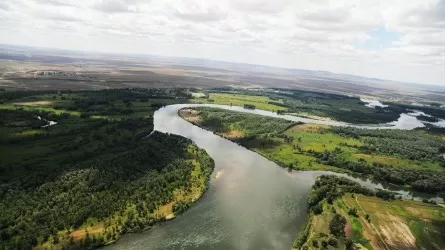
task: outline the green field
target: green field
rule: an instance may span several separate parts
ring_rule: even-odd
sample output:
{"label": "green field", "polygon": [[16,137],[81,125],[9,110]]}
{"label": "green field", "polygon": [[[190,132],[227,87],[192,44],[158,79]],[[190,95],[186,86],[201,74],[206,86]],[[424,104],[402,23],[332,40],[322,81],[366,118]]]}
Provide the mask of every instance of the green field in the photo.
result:
{"label": "green field", "polygon": [[445,147],[445,142],[440,135],[420,130],[409,131],[399,130],[371,130],[325,126],[312,124],[295,124],[287,120],[212,108],[195,108],[194,117],[185,117],[189,119],[194,119],[194,123],[217,133],[242,145],[287,168],[302,170],[330,170],[338,172],[357,173],[371,177],[381,181],[408,186],[418,191],[436,193],[445,192],[445,161],[440,154]]}
{"label": "green field", "polygon": [[[200,149],[187,138],[157,132],[146,138],[153,130],[153,111],[166,104],[187,102],[187,93],[181,90],[111,90],[102,91],[57,93],[27,92],[0,92],[0,194],[0,249],[90,249],[113,243],[124,233],[137,232],[151,228],[154,224],[183,212],[195,202],[205,192],[213,167],[213,161],[204,150]],[[58,122],[48,128],[44,119]]]}
{"label": "green field", "polygon": [[198,102],[202,102],[218,104],[238,106],[243,106],[247,104],[254,105],[258,109],[266,110],[275,112],[279,110],[287,111],[286,107],[275,105],[278,104],[283,104],[283,100],[281,99],[274,100],[269,98],[265,96],[249,95],[236,94],[222,93],[210,93],[207,99],[200,98],[193,101]]}

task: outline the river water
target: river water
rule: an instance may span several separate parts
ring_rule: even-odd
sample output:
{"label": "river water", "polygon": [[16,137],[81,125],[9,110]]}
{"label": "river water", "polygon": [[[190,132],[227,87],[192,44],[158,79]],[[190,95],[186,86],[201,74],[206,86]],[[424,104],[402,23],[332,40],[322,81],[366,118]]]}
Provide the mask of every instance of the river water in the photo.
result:
{"label": "river water", "polygon": [[[154,116],[154,122],[155,130],[167,133],[177,134],[191,139],[200,147],[206,150],[215,162],[215,170],[213,176],[219,176],[211,179],[209,188],[200,201],[187,211],[173,220],[156,226],[151,230],[143,233],[126,235],[115,244],[107,247],[107,249],[212,249],[222,250],[233,249],[279,250],[290,249],[295,236],[307,219],[307,200],[316,176],[327,173],[320,171],[290,172],[261,156],[234,143],[193,125],[179,117],[177,113],[180,108],[194,106],[205,106],[185,104],[167,106],[157,111]],[[233,107],[217,105],[204,105],[272,116],[278,116],[274,113],[258,110],[247,110],[240,107]],[[323,121],[280,115],[281,118],[288,118],[296,121],[321,123],[325,124],[345,126],[345,123]],[[384,187],[381,185],[365,180],[355,179],[368,187]],[[410,196],[407,191],[403,195]]]}

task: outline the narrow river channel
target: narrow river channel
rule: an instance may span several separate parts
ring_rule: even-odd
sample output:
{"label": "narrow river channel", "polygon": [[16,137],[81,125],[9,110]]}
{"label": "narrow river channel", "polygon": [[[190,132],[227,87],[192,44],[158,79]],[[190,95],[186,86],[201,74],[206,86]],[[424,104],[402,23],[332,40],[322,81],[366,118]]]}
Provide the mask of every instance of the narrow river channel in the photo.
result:
{"label": "narrow river channel", "polygon": [[[298,231],[307,219],[307,201],[310,189],[316,177],[327,172],[319,171],[289,172],[261,156],[238,145],[191,124],[176,115],[179,109],[196,105],[185,104],[167,106],[157,111],[154,117],[155,130],[167,133],[176,134],[189,138],[206,151],[214,159],[216,166],[211,180],[209,189],[200,201],[189,210],[172,221],[162,223],[151,230],[143,233],[126,235],[114,245],[105,248],[109,249],[219,249],[224,250],[233,249],[280,250],[290,249],[293,241]],[[222,107],[227,109],[252,112],[272,116],[278,116],[270,112],[255,110],[246,110],[242,108],[216,105],[204,105]],[[369,181],[357,179],[363,184],[373,187],[383,187]],[[302,118],[289,118],[293,120],[307,122],[324,122]],[[336,123],[328,122],[332,125],[347,125],[344,123]]]}

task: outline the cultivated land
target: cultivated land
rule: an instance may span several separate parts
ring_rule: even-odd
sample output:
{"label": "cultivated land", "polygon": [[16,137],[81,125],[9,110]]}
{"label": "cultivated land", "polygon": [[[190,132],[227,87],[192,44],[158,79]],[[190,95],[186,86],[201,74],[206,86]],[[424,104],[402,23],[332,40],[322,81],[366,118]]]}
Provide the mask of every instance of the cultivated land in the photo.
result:
{"label": "cultivated land", "polygon": [[358,184],[344,178],[332,176],[320,176],[314,185],[309,200],[309,217],[308,224],[299,234],[294,244],[294,249],[403,249],[445,249],[445,208],[438,205],[406,200],[398,200],[390,194],[382,191],[373,191],[362,187]]}
{"label": "cultivated land", "polygon": [[[124,233],[146,230],[158,222],[169,219],[182,212],[198,200],[206,189],[214,163],[204,150],[200,149],[189,140],[178,136],[156,132],[147,137],[153,130],[152,112],[166,104],[187,102],[188,92],[181,89],[159,90],[134,89],[130,90],[116,90],[73,92],[0,92],[0,184],[0,249],[87,249],[113,243]],[[48,126],[50,121],[57,121],[56,125]]]}

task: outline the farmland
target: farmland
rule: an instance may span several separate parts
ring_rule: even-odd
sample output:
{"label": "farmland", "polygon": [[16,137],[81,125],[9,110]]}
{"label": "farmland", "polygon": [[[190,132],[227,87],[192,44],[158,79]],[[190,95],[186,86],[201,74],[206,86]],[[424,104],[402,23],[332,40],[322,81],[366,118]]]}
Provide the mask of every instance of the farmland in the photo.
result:
{"label": "farmland", "polygon": [[[343,249],[352,247],[370,249],[443,249],[445,245],[445,209],[439,205],[407,200],[400,200],[388,194],[379,193],[362,187],[358,184],[344,178],[331,176],[321,176],[315,183],[309,200],[310,206],[309,211],[310,215],[306,230],[301,231],[294,245],[295,248],[307,247],[307,249],[317,249],[328,246],[333,249]],[[327,189],[331,190],[331,193],[326,193]]]}

